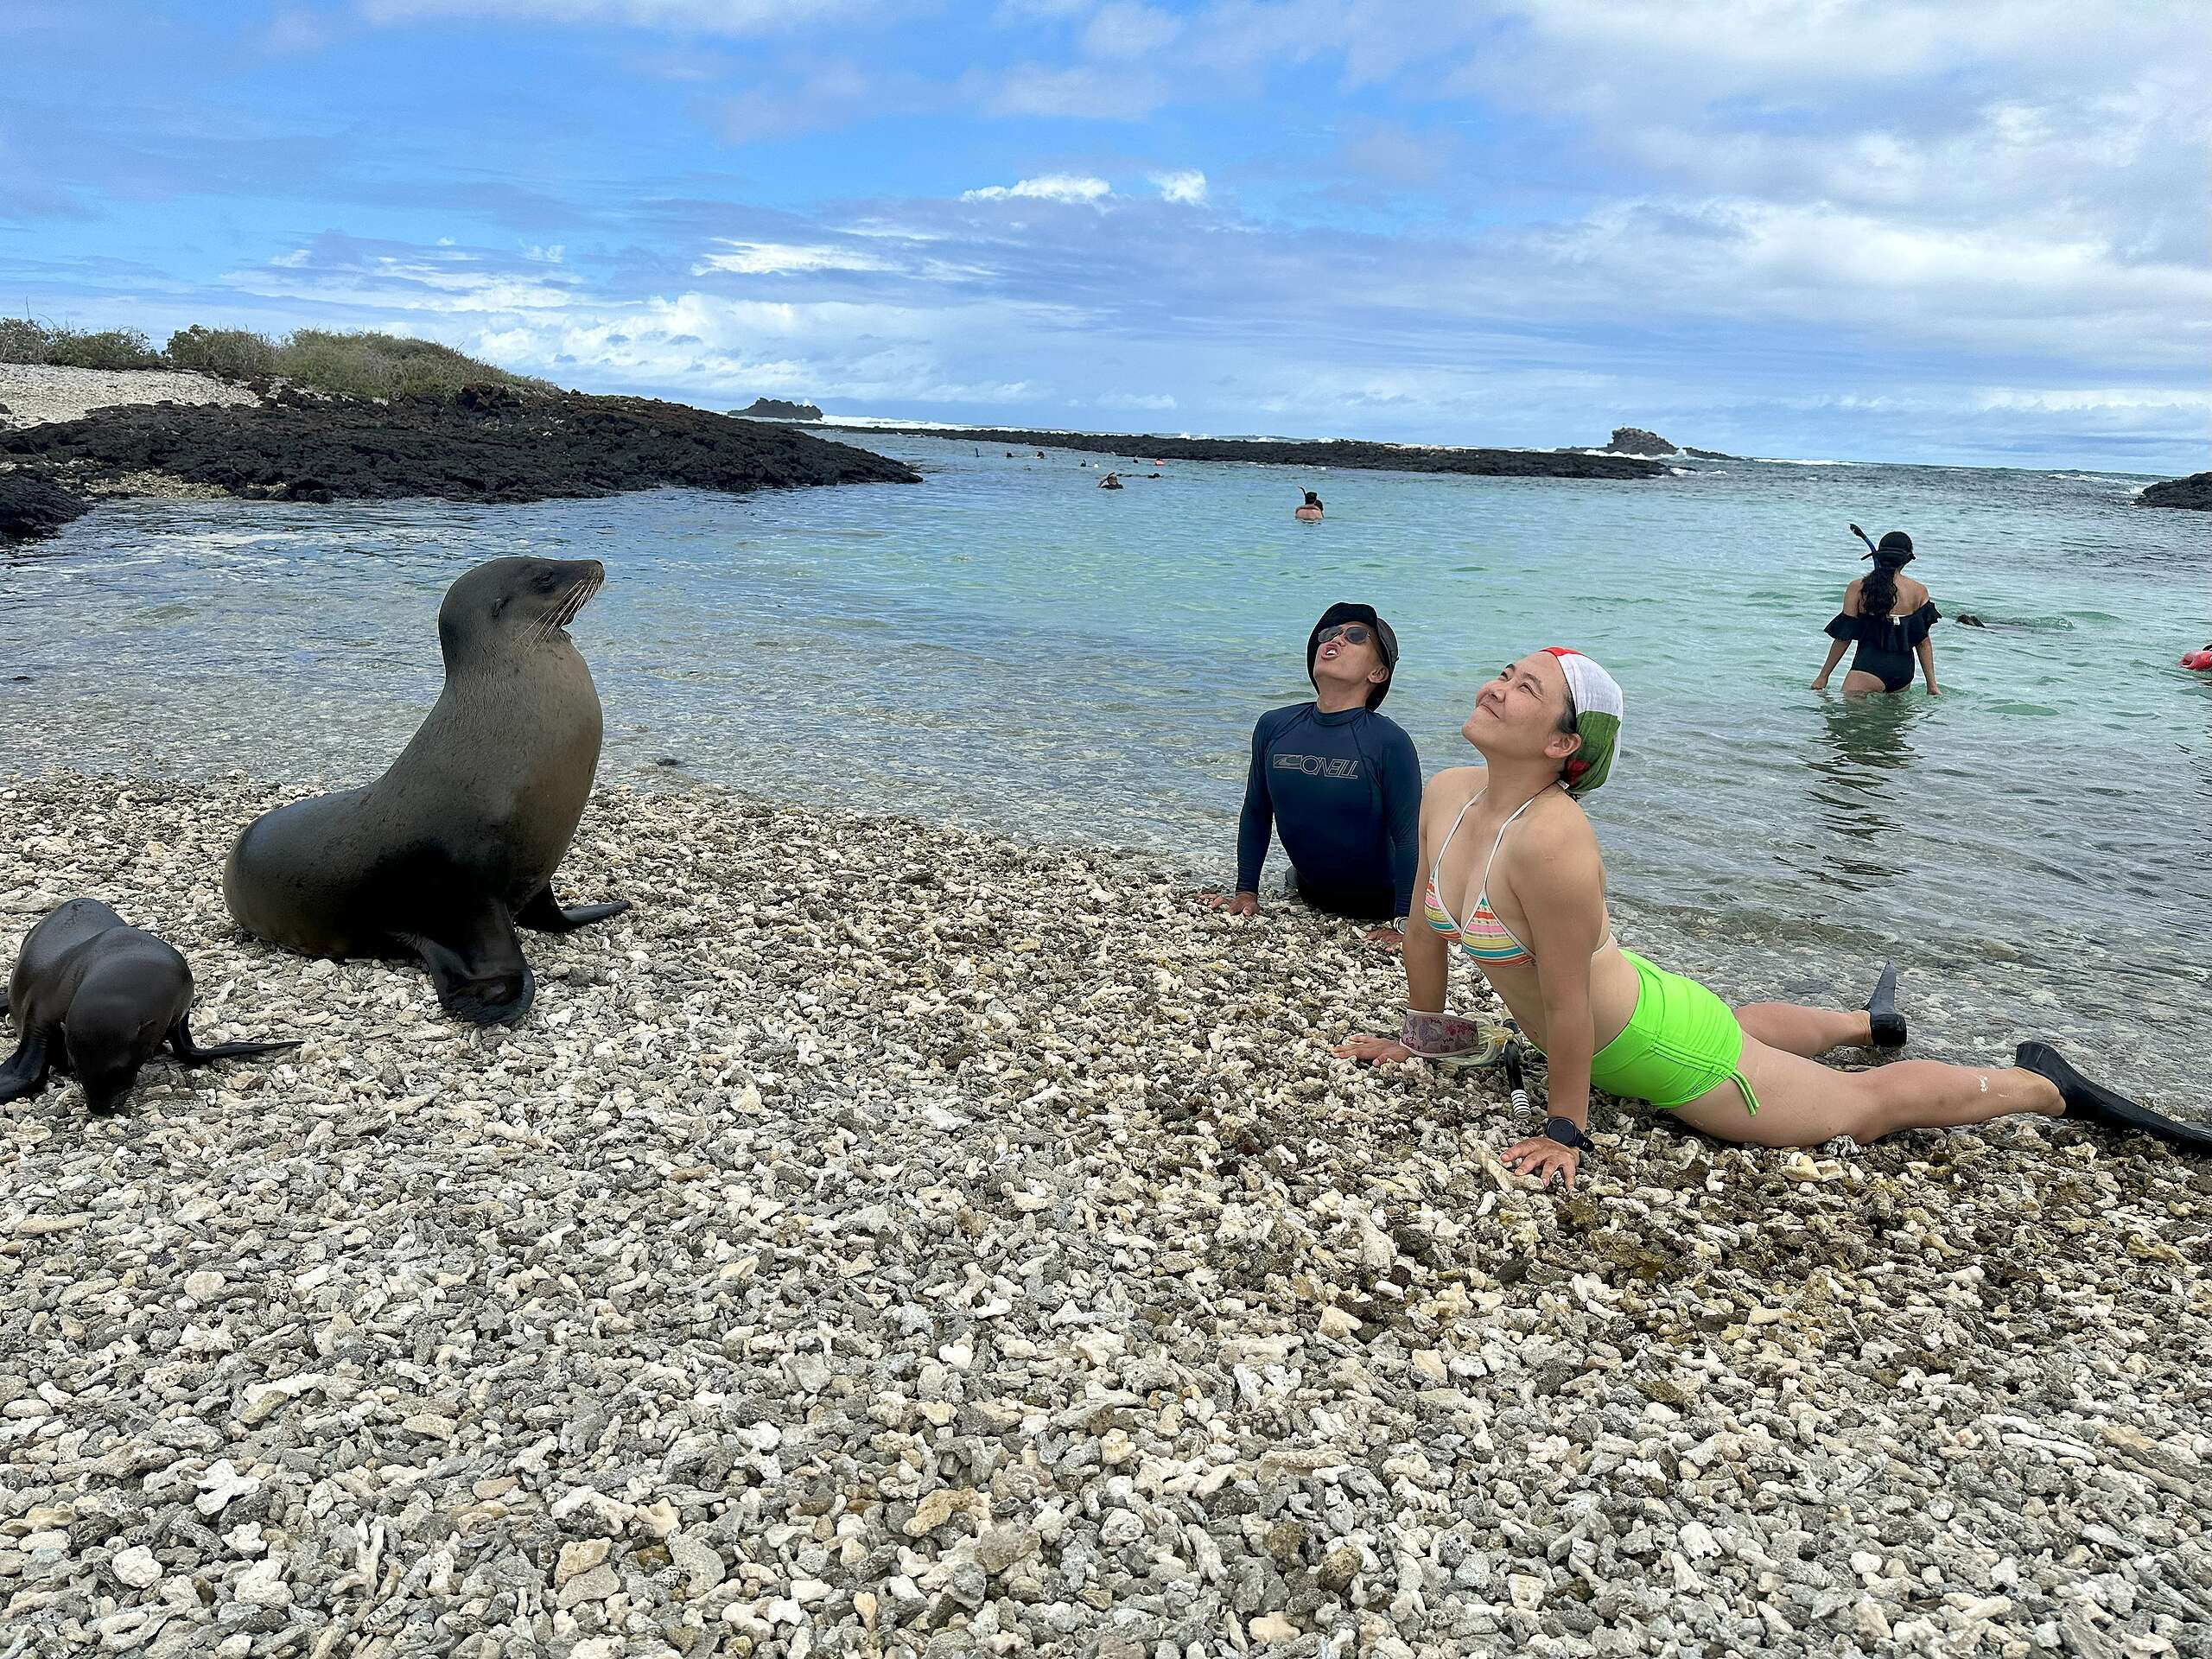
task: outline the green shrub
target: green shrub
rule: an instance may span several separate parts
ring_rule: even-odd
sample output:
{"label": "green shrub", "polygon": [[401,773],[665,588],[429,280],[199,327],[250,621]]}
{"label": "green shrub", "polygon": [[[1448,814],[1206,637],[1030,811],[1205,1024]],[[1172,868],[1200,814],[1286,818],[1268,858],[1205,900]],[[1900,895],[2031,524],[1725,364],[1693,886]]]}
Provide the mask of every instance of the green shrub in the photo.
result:
{"label": "green shrub", "polygon": [[29,318],[0,319],[0,362],[106,370],[158,367],[163,361],[141,331],[128,328],[92,332],[41,323]]}
{"label": "green shrub", "polygon": [[52,365],[97,370],[123,370],[162,367],[163,359],[152,348],[145,334],[137,329],[125,328],[92,332],[55,329],[47,360]]}
{"label": "green shrub", "polygon": [[436,342],[378,333],[299,329],[278,341],[250,330],[190,327],[172,334],[164,351],[156,353],[141,332],[126,328],[88,333],[24,318],[0,318],[0,363],[107,369],[170,367],[234,378],[276,376],[308,391],[343,396],[380,397],[415,395],[449,397],[466,385],[493,384],[553,391],[550,383],[507,372]]}
{"label": "green shrub", "polygon": [[302,328],[288,336],[278,346],[272,372],[303,388],[345,396],[390,397],[395,387],[389,358],[365,341],[373,337]]}
{"label": "green shrub", "polygon": [[0,364],[39,365],[46,364],[52,332],[28,318],[0,318]]}
{"label": "green shrub", "polygon": [[198,372],[230,378],[248,378],[273,372],[278,352],[277,344],[263,334],[243,329],[211,329],[194,325],[170,335],[164,354],[169,364],[177,369]]}
{"label": "green shrub", "polygon": [[511,374],[435,341],[369,332],[341,333],[303,328],[295,332],[277,347],[272,372],[305,388],[343,395],[384,397],[418,395],[448,397],[465,385],[492,383],[550,390],[549,383]]}

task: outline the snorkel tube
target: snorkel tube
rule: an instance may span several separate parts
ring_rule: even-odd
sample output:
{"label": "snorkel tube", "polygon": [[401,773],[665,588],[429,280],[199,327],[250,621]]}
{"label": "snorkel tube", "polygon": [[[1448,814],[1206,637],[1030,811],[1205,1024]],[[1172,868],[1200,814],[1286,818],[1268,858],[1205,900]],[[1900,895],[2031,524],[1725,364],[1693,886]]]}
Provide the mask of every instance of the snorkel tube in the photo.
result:
{"label": "snorkel tube", "polygon": [[1848,525],[1849,530],[1866,544],[1870,554],[1878,554],[1878,550],[1875,543],[1859,526],[1854,523]]}
{"label": "snorkel tube", "polygon": [[1508,1080],[1512,1106],[1516,1115],[1526,1115],[1531,1109],[1530,1097],[1527,1089],[1521,1056],[1520,1040],[1516,1037],[1508,1041],[1503,1053],[1503,1061]]}

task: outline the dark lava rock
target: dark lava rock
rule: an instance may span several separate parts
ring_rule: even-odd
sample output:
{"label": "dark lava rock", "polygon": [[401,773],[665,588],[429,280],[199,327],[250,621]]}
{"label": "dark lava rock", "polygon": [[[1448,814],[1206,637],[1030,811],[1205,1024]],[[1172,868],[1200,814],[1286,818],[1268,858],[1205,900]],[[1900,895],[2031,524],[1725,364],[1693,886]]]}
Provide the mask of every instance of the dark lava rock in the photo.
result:
{"label": "dark lava rock", "polygon": [[2212,472],[2205,472],[2150,486],[2138,497],[2138,505],[2199,511],[2212,511]]}
{"label": "dark lava rock", "polygon": [[1743,459],[1728,454],[1688,446],[1679,446],[1648,429],[1625,427],[1615,429],[1605,449],[1613,453],[1648,457],[1656,457],[1681,455],[1707,461],[1727,461]]}
{"label": "dark lava rock", "polygon": [[739,417],[791,421],[821,421],[823,410],[810,403],[791,403],[767,397],[760,397],[746,409],[732,412]]}
{"label": "dark lava rock", "polygon": [[1350,440],[1289,441],[1191,438],[1028,430],[868,428],[870,434],[957,440],[991,445],[1042,446],[1141,460],[1238,462],[1438,474],[1621,480],[1665,476],[1668,469],[1656,462],[1631,457],[1560,451],[1545,452],[1484,448],[1404,447]]}
{"label": "dark lava rock", "polygon": [[1610,441],[1603,448],[1609,452],[1649,457],[1667,456],[1678,453],[1678,446],[1647,429],[1624,427],[1613,429]]}
{"label": "dark lava rock", "polygon": [[0,542],[31,539],[53,533],[87,511],[92,503],[85,497],[30,469],[0,470]]}
{"label": "dark lava rock", "polygon": [[873,482],[919,483],[919,475],[903,464],[844,444],[676,404],[487,385],[465,388],[453,398],[334,399],[283,393],[257,406],[145,405],[95,410],[80,420],[0,432],[0,457],[18,461],[19,470],[75,463],[92,479],[152,470],[251,498],[323,502],[423,496],[499,502],[593,497],[669,485],[742,494],[757,489]]}

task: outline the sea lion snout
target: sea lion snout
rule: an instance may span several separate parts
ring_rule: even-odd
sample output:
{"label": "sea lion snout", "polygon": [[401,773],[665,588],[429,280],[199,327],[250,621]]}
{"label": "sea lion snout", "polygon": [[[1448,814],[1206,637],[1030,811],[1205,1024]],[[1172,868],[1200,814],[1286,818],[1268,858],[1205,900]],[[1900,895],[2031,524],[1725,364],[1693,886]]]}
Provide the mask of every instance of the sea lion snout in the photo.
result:
{"label": "sea lion snout", "polygon": [[499,639],[547,639],[566,626],[605,582],[605,566],[597,559],[556,559],[511,555],[477,566],[455,581],[448,590],[439,612],[439,632],[450,665],[455,653],[497,647]]}

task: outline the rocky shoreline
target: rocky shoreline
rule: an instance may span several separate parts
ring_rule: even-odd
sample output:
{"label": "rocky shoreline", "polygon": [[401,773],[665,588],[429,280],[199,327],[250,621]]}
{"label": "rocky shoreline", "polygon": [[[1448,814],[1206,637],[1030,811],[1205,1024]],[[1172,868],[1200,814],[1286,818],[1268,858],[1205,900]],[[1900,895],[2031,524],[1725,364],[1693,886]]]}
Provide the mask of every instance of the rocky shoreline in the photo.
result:
{"label": "rocky shoreline", "polygon": [[1855,1155],[1726,1149],[1606,1102],[1581,1190],[1541,1195],[1499,1167],[1510,1117],[1493,1074],[1370,1073],[1323,1047],[1398,1006],[1398,969],[1332,924],[1281,906],[1249,923],[1200,912],[1169,872],[1135,858],[771,805],[715,791],[595,797],[563,875],[569,891],[632,897],[634,914],[534,945],[538,1006],[512,1033],[445,1022],[419,974],[290,958],[240,938],[222,910],[219,868],[234,828],[292,791],[247,782],[45,777],[0,789],[0,950],[60,897],[92,892],[179,944],[198,969],[200,1039],[299,1035],[297,1053],[188,1073],[155,1063],[123,1116],[87,1122],[72,1086],[0,1116],[0,1607],[20,1653],[563,1653],[569,1659],[864,1653],[1280,1654],[2180,1654],[2212,1620],[2204,1497],[2212,1453],[2212,1174],[2157,1146],[2033,1121],[1902,1137]]}
{"label": "rocky shoreline", "polygon": [[41,536],[91,507],[96,496],[150,475],[245,499],[323,502],[426,496],[471,501],[508,502],[600,496],[668,485],[726,493],[851,483],[921,481],[905,464],[785,426],[762,425],[673,403],[486,386],[465,388],[458,396],[343,400],[270,388],[251,403],[137,404],[100,408],[80,416],[0,431],[0,538]]}
{"label": "rocky shoreline", "polygon": [[1604,448],[1609,452],[1659,459],[1678,456],[1719,461],[1744,459],[1721,452],[1677,444],[1647,429],[1624,427],[1614,429]]}
{"label": "rocky shoreline", "polygon": [[2145,488],[2136,499],[2140,505],[2186,510],[2212,511],[2212,472],[2205,472],[2152,485]]}
{"label": "rocky shoreline", "polygon": [[1604,480],[1632,480],[1667,476],[1669,468],[1656,462],[1628,455],[1602,454],[1577,450],[1553,451],[1402,446],[1355,440],[1195,439],[1167,436],[1057,432],[1020,429],[846,426],[827,418],[818,423],[821,429],[1102,454],[1135,460],[1240,462],[1299,467],[1497,476]]}

